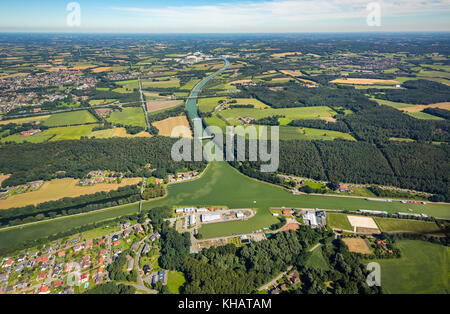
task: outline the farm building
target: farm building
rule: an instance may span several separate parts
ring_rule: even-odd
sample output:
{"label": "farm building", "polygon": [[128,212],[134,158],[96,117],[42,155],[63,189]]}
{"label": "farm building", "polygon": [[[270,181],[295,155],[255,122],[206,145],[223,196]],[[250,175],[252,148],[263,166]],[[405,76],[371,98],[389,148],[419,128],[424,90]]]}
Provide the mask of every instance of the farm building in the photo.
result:
{"label": "farm building", "polygon": [[312,226],[312,227],[325,226],[326,224],[326,211],[310,210],[309,211],[305,211],[303,214],[303,219],[306,224]]}
{"label": "farm building", "polygon": [[318,226],[318,224],[316,216],[314,211],[306,211],[303,215],[303,219],[306,224],[311,226],[314,227]]}
{"label": "farm building", "polygon": [[184,213],[184,208],[178,208],[175,210],[176,214],[179,214]]}
{"label": "farm building", "polygon": [[392,202],[392,200],[390,199],[383,199],[371,198],[367,198],[364,200],[370,201],[385,202]]}
{"label": "farm building", "polygon": [[206,212],[208,212],[208,209],[204,208],[200,208],[196,210],[197,213]]}
{"label": "farm building", "polygon": [[384,211],[368,210],[358,210],[358,212],[362,213],[373,214],[378,215],[382,214],[386,214],[387,216],[388,212]]}
{"label": "farm building", "polygon": [[191,225],[195,225],[196,223],[196,217],[195,215],[191,215],[189,219],[190,226]]}
{"label": "farm building", "polygon": [[236,215],[237,218],[240,219],[245,218],[245,214],[242,212],[238,212]]}
{"label": "farm building", "polygon": [[201,216],[202,222],[209,222],[219,220],[221,219],[221,215],[219,214],[204,214]]}

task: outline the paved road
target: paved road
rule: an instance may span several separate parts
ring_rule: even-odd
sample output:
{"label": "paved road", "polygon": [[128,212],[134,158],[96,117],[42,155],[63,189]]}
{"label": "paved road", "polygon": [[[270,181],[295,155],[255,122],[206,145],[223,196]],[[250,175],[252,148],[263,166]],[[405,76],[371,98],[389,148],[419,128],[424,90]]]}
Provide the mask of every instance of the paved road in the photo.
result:
{"label": "paved road", "polygon": [[148,117],[147,103],[146,102],[145,97],[142,90],[142,84],[140,76],[138,79],[141,102],[145,115],[147,125],[148,129],[149,132],[151,128],[151,124]]}
{"label": "paved road", "polygon": [[264,285],[257,290],[261,291],[264,290],[268,290],[269,288],[270,287],[276,284],[276,282],[289,272],[293,267],[294,266],[289,266],[287,271],[284,272],[279,275],[274,279],[270,282]]}
{"label": "paved road", "polygon": [[147,288],[144,283],[139,265],[139,262],[142,251],[144,246],[144,241],[149,237],[145,237],[144,239],[139,242],[138,251],[137,249],[135,260],[135,266],[138,277],[138,280],[139,284],[133,284],[134,287],[140,290],[142,290],[150,294],[155,294],[159,293],[155,290],[152,290]]}

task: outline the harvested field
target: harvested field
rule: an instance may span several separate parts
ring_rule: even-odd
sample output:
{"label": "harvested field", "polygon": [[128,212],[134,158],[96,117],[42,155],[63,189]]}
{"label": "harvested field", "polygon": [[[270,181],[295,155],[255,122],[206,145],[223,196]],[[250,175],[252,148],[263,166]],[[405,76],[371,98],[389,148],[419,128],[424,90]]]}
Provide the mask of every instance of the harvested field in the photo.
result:
{"label": "harvested field", "polygon": [[290,70],[281,70],[280,72],[287,75],[295,77],[299,76],[303,76],[303,74],[299,72]]}
{"label": "harvested field", "polygon": [[177,134],[177,135],[173,137],[187,137],[192,138],[192,134],[190,130],[190,126],[188,121],[185,115],[177,117],[172,117],[164,120],[153,123],[154,126],[160,130],[159,135],[163,136],[172,137],[172,133],[176,127],[181,127],[179,126],[185,127],[189,129],[189,133],[188,134],[184,133]]}
{"label": "harvested field", "polygon": [[180,105],[184,103],[184,101],[182,100],[153,100],[151,101],[147,101],[147,109],[151,114],[151,112],[155,112],[161,110],[172,108]]}
{"label": "harvested field", "polygon": [[364,85],[384,84],[391,85],[400,84],[400,82],[395,80],[372,79],[354,78],[349,78],[347,79],[336,79],[330,82],[331,83],[343,84]]}
{"label": "harvested field", "polygon": [[450,102],[441,102],[443,103],[439,103],[427,105],[417,105],[409,107],[403,108],[400,110],[407,112],[420,112],[425,109],[428,108],[438,108],[448,110],[450,110]]}
{"label": "harvested field", "polygon": [[5,200],[0,200],[0,209],[5,209],[30,205],[35,205],[46,202],[58,200],[67,197],[77,197],[83,195],[93,194],[98,192],[116,190],[120,187],[137,184],[142,180],[139,178],[124,178],[120,184],[111,184],[105,183],[92,186],[79,186],[76,184],[80,181],[76,179],[64,178],[66,179],[57,179],[50,181],[46,181],[39,190],[27,193],[14,195]]}
{"label": "harvested field", "polygon": [[114,129],[109,129],[105,130],[95,131],[89,134],[90,138],[95,136],[95,138],[109,138],[118,137],[122,138],[143,137],[151,137],[151,135],[147,132],[141,132],[135,135],[132,135],[127,133],[125,128],[112,128]]}
{"label": "harvested field", "polygon": [[347,216],[347,217],[352,227],[357,228],[363,228],[374,229],[378,229],[378,227],[373,218],[369,217],[359,216],[349,216],[351,215]]}
{"label": "harvested field", "polygon": [[284,53],[272,54],[271,57],[278,58],[289,56],[302,55],[302,53],[300,52],[288,52]]}
{"label": "harvested field", "polygon": [[350,252],[352,252],[364,254],[372,254],[372,252],[369,247],[365,239],[359,238],[344,238],[343,241],[348,247]]}
{"label": "harvested field", "polygon": [[6,175],[0,174],[0,187],[1,185],[2,184],[4,180],[8,179],[10,176],[11,175]]}
{"label": "harvested field", "polygon": [[334,118],[332,117],[321,117],[320,119],[325,121],[334,123],[338,121]]}
{"label": "harvested field", "polygon": [[233,85],[242,84],[254,82],[251,80],[238,80],[236,81],[230,82],[229,85]]}
{"label": "harvested field", "polygon": [[93,69],[92,72],[95,73],[99,73],[108,71],[112,68],[110,67],[100,67]]}

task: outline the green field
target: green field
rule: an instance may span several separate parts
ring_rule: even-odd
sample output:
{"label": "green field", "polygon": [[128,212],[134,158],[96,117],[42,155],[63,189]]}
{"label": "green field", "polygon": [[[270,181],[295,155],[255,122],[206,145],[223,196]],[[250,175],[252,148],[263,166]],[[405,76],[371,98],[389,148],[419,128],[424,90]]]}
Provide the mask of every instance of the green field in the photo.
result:
{"label": "green field", "polygon": [[[226,100],[226,97],[215,97],[211,98],[207,98],[199,99],[198,103],[198,107],[200,112],[213,112],[214,110],[218,105],[220,100]],[[257,109],[265,108],[269,108],[269,107],[260,101],[256,99],[248,98],[237,98],[232,100],[237,102],[235,103],[230,104],[230,106],[235,105],[252,105]]]}
{"label": "green field", "polygon": [[43,132],[29,137],[25,137],[19,134],[12,135],[2,139],[1,142],[14,141],[12,142],[22,143],[25,141],[33,143],[41,143],[50,140],[50,141],[67,140],[75,140],[79,139],[83,136],[89,136],[95,126],[96,125],[83,125],[79,126],[75,126],[54,128],[48,129]]}
{"label": "green field", "polygon": [[402,219],[380,218],[375,218],[377,223],[381,230],[385,232],[396,231],[405,231],[421,233],[433,233],[441,230],[435,222],[427,222],[408,219]]}
{"label": "green field", "polygon": [[86,110],[82,110],[80,111],[76,111],[61,113],[54,114],[44,121],[43,123],[45,126],[52,127],[62,126],[77,125],[89,123],[93,123],[98,122],[93,115]]}
{"label": "green field", "polygon": [[347,230],[351,231],[353,228],[347,218],[347,215],[338,213],[327,212],[327,225],[332,228]]}
{"label": "green field", "polygon": [[168,287],[170,292],[173,294],[179,294],[180,292],[179,290],[182,285],[186,282],[186,280],[183,273],[175,271],[170,271],[168,275],[167,287]]}
{"label": "green field", "polygon": [[450,290],[449,281],[449,258],[450,248],[441,245],[415,240],[402,240],[395,243],[400,248],[402,256],[400,259],[393,259],[375,260],[381,265],[381,285],[382,289],[385,293],[398,294],[406,294],[410,293],[419,294],[448,294]]}
{"label": "green field", "polygon": [[325,271],[329,270],[330,267],[328,262],[325,259],[322,252],[322,248],[320,247],[313,251],[305,264],[305,267],[322,270]]}
{"label": "green field", "polygon": [[393,102],[391,101],[378,99],[372,98],[372,100],[376,101],[378,104],[392,107],[396,109],[400,109],[414,106],[413,104],[409,104],[397,102]]}
{"label": "green field", "polygon": [[[359,198],[350,198],[319,195],[294,195],[285,189],[251,179],[243,175],[224,162],[212,162],[202,178],[194,181],[170,185],[167,198],[142,203],[144,208],[149,209],[163,205],[174,206],[226,206],[230,208],[258,208],[256,216],[249,220],[206,225],[199,230],[204,237],[212,237],[251,232],[271,225],[277,222],[276,218],[272,216],[269,210],[270,207],[337,209],[355,210],[360,209],[385,210],[392,213],[400,212],[407,212],[409,208],[418,213],[425,213],[429,215],[446,218],[450,218],[450,207],[445,204],[428,204],[424,205],[408,204],[403,204],[399,202],[386,203],[382,202],[372,202]],[[120,216],[137,213],[139,205],[136,203],[93,212],[77,216],[66,217],[51,221],[46,221],[25,226],[20,226],[0,231],[0,248],[8,247],[27,240],[40,238],[79,226]]]}
{"label": "green field", "polygon": [[280,126],[280,140],[291,140],[295,139],[312,140],[326,140],[343,139],[353,141],[356,139],[349,134],[336,131],[325,130],[309,128],[304,128],[285,126]]}
{"label": "green field", "polygon": [[145,117],[142,107],[128,107],[130,108],[125,108],[120,112],[113,112],[107,119],[110,123],[117,124],[135,126],[139,126],[145,128],[147,128]]}
{"label": "green field", "polygon": [[444,120],[446,119],[429,114],[428,114],[424,112],[406,112],[406,114],[417,119],[430,120]]}
{"label": "green field", "polygon": [[317,119],[327,117],[332,117],[337,114],[335,111],[328,107],[324,106],[318,106],[314,107],[285,108],[279,109],[257,109],[239,108],[222,111],[221,114],[225,119],[234,119],[240,117],[249,117],[257,119],[273,116],[280,115],[292,120],[299,119]]}

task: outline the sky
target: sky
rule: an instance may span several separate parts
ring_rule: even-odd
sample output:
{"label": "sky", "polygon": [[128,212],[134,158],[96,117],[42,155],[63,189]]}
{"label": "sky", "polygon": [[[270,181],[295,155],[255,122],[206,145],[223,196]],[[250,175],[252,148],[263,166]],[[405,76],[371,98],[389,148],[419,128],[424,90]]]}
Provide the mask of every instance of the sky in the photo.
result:
{"label": "sky", "polygon": [[[81,0],[77,1],[55,0],[0,0],[0,32],[17,32],[122,33],[241,33],[364,32],[446,31],[450,31],[450,0],[281,0]],[[75,1],[79,6],[72,6],[69,11],[67,5]]]}

